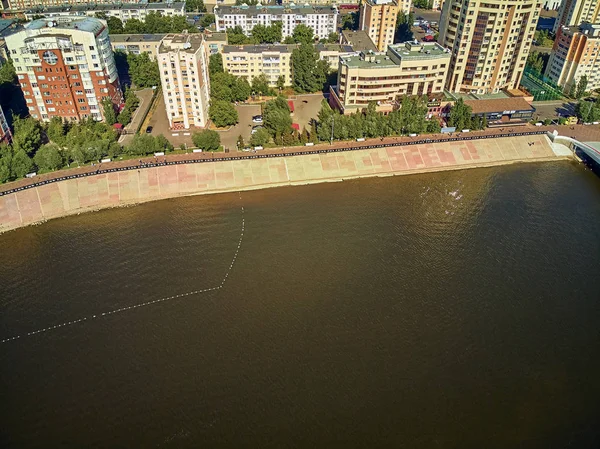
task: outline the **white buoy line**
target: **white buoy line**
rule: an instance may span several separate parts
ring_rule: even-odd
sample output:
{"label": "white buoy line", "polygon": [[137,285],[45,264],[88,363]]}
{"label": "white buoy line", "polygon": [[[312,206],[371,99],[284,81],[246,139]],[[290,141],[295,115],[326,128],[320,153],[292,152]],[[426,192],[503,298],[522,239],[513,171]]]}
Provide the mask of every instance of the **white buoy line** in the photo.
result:
{"label": "white buoy line", "polygon": [[[244,208],[242,205],[241,210],[241,230],[239,240],[232,260],[226,272],[219,285],[214,287],[197,290],[145,302],[100,313],[40,329],[23,334],[14,336],[0,340],[0,343],[7,343],[22,338],[27,337],[54,330],[91,320],[103,318],[115,314],[175,299],[190,296],[221,289],[224,285],[237,259],[242,244],[245,227]],[[241,192],[239,196],[241,201]]]}

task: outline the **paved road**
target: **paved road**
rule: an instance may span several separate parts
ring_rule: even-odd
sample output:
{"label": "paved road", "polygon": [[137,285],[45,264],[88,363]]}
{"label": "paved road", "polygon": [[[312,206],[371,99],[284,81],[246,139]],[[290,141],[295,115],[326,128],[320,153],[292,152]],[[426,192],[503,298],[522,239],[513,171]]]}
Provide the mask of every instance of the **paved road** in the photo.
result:
{"label": "paved road", "polygon": [[[128,132],[135,133],[142,120],[145,118],[147,112],[151,106],[152,102],[153,88],[147,88],[133,92],[140,100],[138,107],[134,113],[131,123],[124,128]],[[133,134],[125,134],[118,140],[122,145],[126,145],[133,138]]]}
{"label": "paved road", "polygon": [[600,142],[600,126],[591,126],[576,125],[571,127],[565,126],[555,126],[539,127],[529,126],[510,129],[491,129],[467,133],[459,133],[452,136],[445,134],[426,135],[415,137],[392,137],[381,139],[370,139],[364,142],[338,142],[334,145],[323,144],[307,147],[276,148],[264,150],[259,153],[193,153],[168,155],[160,158],[146,157],[139,160],[126,160],[59,171],[0,185],[0,196],[18,190],[22,190],[50,182],[93,175],[100,173],[129,170],[160,165],[171,165],[189,163],[210,162],[222,160],[230,160],[249,159],[324,153],[356,150],[377,147],[412,145],[426,141],[438,142],[500,137],[510,137],[511,133],[541,133],[556,130],[562,135],[569,136],[584,142],[591,141]]}

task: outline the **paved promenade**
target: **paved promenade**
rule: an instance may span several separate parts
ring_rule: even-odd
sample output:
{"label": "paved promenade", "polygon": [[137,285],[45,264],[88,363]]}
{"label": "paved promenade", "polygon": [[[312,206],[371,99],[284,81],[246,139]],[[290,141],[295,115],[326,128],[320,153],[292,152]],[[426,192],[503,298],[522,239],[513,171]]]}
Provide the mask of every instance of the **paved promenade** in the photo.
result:
{"label": "paved promenade", "polygon": [[388,144],[384,146],[371,144],[372,148],[325,153],[263,157],[256,159],[218,160],[205,163],[165,163],[160,161],[155,165],[132,169],[125,167],[107,167],[104,173],[79,177],[74,175],[57,182],[46,182],[30,187],[20,187],[15,191],[0,196],[0,232],[57,217],[93,210],[186,195],[255,189],[276,186],[293,185],[374,176],[387,176],[432,171],[490,166],[524,161],[557,160],[544,133],[516,137],[446,142],[431,142],[409,145]]}

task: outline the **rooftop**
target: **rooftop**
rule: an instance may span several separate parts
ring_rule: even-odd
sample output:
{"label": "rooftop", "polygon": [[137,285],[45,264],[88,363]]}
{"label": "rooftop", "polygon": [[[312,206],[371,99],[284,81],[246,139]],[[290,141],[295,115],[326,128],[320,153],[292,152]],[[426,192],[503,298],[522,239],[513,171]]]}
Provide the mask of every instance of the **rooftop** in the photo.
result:
{"label": "rooftop", "polygon": [[109,35],[111,42],[115,43],[126,42],[132,42],[130,43],[139,42],[157,42],[163,39],[167,34],[119,34],[113,35]]}
{"label": "rooftop", "polygon": [[[25,25],[25,30],[43,30],[49,32],[53,30],[79,30],[89,32],[96,34],[100,33],[103,29],[107,28],[105,22],[99,19],[91,17],[75,16],[64,16],[48,19],[40,19],[34,20]],[[53,31],[52,34],[56,34]]]}
{"label": "rooftop", "polygon": [[73,12],[74,14],[89,11],[124,10],[134,10],[146,9],[150,10],[171,9],[180,9],[184,8],[185,2],[174,2],[172,3],[162,2],[156,3],[114,3],[96,4],[94,3],[78,5],[52,6],[46,6],[40,5],[29,9],[25,11],[26,14],[43,13]]}
{"label": "rooftop", "polygon": [[424,42],[411,41],[401,44],[390,45],[387,49],[402,59],[430,59],[440,57],[449,57],[450,53],[446,51],[443,47],[436,42]]}
{"label": "rooftop", "polygon": [[226,42],[227,40],[227,34],[224,32],[212,32],[209,34],[205,34],[205,40],[209,42],[214,41],[222,41]]}
{"label": "rooftop", "polygon": [[389,45],[387,53],[379,53],[371,51],[367,52],[363,51],[358,55],[354,55],[340,58],[342,62],[350,67],[361,68],[383,68],[398,67],[402,60],[429,60],[441,58],[450,58],[450,54],[442,47],[436,43],[425,43],[421,42],[416,44],[413,42],[408,42],[404,44]]}
{"label": "rooftop", "polygon": [[337,13],[337,8],[332,6],[321,6],[305,4],[306,5],[296,5],[292,3],[284,6],[274,5],[260,5],[250,6],[246,5],[236,6],[223,6],[219,5],[215,7],[214,11],[215,15],[227,15],[236,14],[255,15],[270,14],[274,15],[291,14],[328,14]]}
{"label": "rooftop", "polygon": [[342,42],[348,43],[350,45],[357,51],[378,51],[376,46],[368,35],[366,31],[362,31],[342,30]]}
{"label": "rooftop", "polygon": [[240,52],[253,53],[258,54],[268,52],[290,53],[298,46],[295,44],[288,45],[245,45],[241,46],[227,45],[223,46],[223,53],[229,53]]}
{"label": "rooftop", "polygon": [[343,53],[349,53],[354,51],[353,47],[351,45],[343,44],[320,44],[320,43],[315,45],[316,49],[318,52],[325,51],[333,51]]}
{"label": "rooftop", "polygon": [[162,41],[158,49],[158,53],[164,53],[172,51],[183,51],[189,53],[196,53],[203,43],[203,36],[200,34],[189,34],[184,33],[180,34],[167,34]]}
{"label": "rooftop", "polygon": [[516,111],[533,111],[536,109],[524,99],[520,97],[513,98],[489,99],[469,100],[465,100],[466,105],[471,106],[473,114],[477,114],[493,112]]}

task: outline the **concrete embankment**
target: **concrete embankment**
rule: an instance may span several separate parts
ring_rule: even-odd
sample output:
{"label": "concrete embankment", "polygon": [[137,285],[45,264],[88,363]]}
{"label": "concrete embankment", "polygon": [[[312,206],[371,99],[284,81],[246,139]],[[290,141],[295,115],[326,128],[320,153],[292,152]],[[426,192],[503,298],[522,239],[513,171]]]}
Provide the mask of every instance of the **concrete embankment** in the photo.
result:
{"label": "concrete embankment", "polygon": [[5,231],[59,217],[95,210],[181,196],[333,181],[365,177],[397,175],[501,165],[523,162],[545,161],[563,159],[553,152],[548,138],[544,134],[504,138],[438,143],[434,142],[409,146],[397,146],[342,152],[245,160],[232,160],[198,164],[169,165],[106,173],[45,184],[0,196],[0,233]]}

